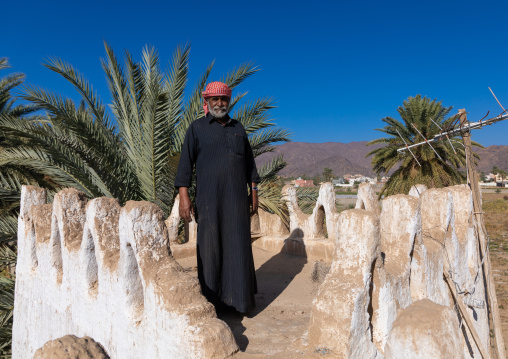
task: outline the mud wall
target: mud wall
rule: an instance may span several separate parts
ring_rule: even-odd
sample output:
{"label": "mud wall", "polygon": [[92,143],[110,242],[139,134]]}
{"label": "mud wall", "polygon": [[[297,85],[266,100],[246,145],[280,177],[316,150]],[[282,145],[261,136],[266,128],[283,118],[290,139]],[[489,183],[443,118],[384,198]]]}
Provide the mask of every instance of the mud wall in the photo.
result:
{"label": "mud wall", "polygon": [[13,333],[13,359],[32,358],[36,350],[49,341],[69,334],[91,337],[103,345],[111,358],[225,358],[236,351],[237,347],[229,327],[216,317],[215,309],[201,294],[197,279],[187,275],[171,255],[168,233],[161,209],[148,202],[129,202],[122,208],[113,198],[99,198],[88,201],[83,194],[73,189],[66,189],[56,195],[52,204],[46,204],[46,194],[44,189],[26,186],[22,188],[20,217],[18,223],[18,255]]}
{"label": "mud wall", "polygon": [[368,187],[363,190],[363,198],[359,198],[357,209],[341,212],[336,223],[337,243],[331,267],[314,300],[309,329],[309,343],[316,348],[325,348],[335,358],[478,358],[480,354],[469,329],[463,321],[444,276],[450,277],[458,294],[458,300],[462,301],[484,348],[489,348],[489,330],[485,291],[478,242],[474,232],[472,195],[470,189],[462,185],[439,189],[428,189],[420,185],[409,195],[390,196],[381,201],[381,212]]}

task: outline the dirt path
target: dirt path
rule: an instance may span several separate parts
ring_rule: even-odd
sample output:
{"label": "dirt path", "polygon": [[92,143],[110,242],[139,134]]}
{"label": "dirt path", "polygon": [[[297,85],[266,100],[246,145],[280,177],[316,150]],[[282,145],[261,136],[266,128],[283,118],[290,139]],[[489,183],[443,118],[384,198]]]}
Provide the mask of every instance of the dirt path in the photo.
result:
{"label": "dirt path", "polygon": [[[253,247],[254,259],[258,284],[258,293],[256,297],[256,308],[246,316],[228,313],[218,313],[219,318],[224,320],[231,328],[241,351],[234,358],[263,358],[267,357],[275,359],[324,357],[318,353],[314,353],[314,348],[308,348],[301,339],[304,335],[309,324],[312,301],[316,294],[319,284],[311,281],[313,262],[309,263],[305,257],[293,256],[281,253],[276,254]],[[178,260],[183,267],[192,267],[196,265],[196,257]]]}

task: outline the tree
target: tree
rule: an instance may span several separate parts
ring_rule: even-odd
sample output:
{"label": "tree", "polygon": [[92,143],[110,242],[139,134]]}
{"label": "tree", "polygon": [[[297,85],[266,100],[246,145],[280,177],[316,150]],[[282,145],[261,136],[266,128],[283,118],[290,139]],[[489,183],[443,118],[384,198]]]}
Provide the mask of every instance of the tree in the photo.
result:
{"label": "tree", "polygon": [[[457,118],[457,116],[447,117],[453,107],[444,107],[441,102],[417,95],[409,98],[398,109],[402,122],[390,117],[386,117],[381,120],[388,125],[383,128],[375,130],[385,133],[389,136],[371,141],[367,145],[382,144],[385,145],[370,152],[366,156],[372,156],[372,165],[375,172],[379,175],[394,171],[380,193],[379,197],[401,193],[407,194],[412,186],[416,184],[423,184],[430,188],[439,188],[465,182],[465,176],[457,170],[466,166],[465,152],[461,137],[455,137],[450,139],[453,144],[453,149],[449,141],[445,140],[432,143],[432,147],[426,144],[411,149],[416,159],[407,150],[399,154],[396,149],[405,147],[403,140],[409,145],[424,141],[423,135],[427,139],[432,138],[440,132],[440,127],[444,128],[451,125]],[[484,147],[477,143],[473,143],[475,147]],[[422,133],[420,134],[413,126],[414,125]],[[440,157],[436,156],[433,147]]]}
{"label": "tree", "polygon": [[[30,122],[13,119],[4,122],[2,128],[6,133],[28,139],[24,145],[8,148],[0,159],[0,166],[7,164],[21,166],[26,170],[45,174],[53,179],[58,186],[77,188],[91,198],[103,196],[117,198],[122,205],[128,200],[146,200],[158,204],[167,215],[170,211],[176,194],[173,187],[180,152],[186,130],[193,120],[203,115],[201,93],[213,68],[213,63],[209,65],[190,94],[186,94],[190,46],[177,47],[167,72],[161,72],[158,52],[152,47],[144,47],[140,62],[135,62],[130,54],[126,51],[125,66],[121,65],[111,47],[105,44],[106,56],[102,61],[112,100],[109,111],[87,80],[67,62],[59,59],[51,59],[43,65],[68,80],[83,98],[78,104],[51,91],[32,86],[27,86],[22,97],[47,113],[45,118]],[[273,100],[269,98],[256,99],[239,105],[247,93],[239,93],[231,100],[232,116],[244,125],[255,156],[274,150],[270,143],[289,140],[289,134],[286,130],[275,127],[269,116],[269,110],[273,108]],[[267,183],[276,180],[276,173],[286,165],[280,155],[259,170],[262,180],[260,187],[260,207],[280,214],[280,198]],[[222,77],[223,81],[233,89],[259,70],[252,63],[245,63]]]}
{"label": "tree", "polygon": [[334,171],[330,168],[324,168],[323,175],[323,180],[326,182],[331,182],[334,177],[333,172]]}
{"label": "tree", "polygon": [[491,173],[494,174],[499,174],[500,170],[501,169],[497,166],[493,166]]}
{"label": "tree", "polygon": [[316,186],[320,186],[318,185],[322,182],[322,178],[318,175],[317,175],[312,178],[313,182],[313,184]]}
{"label": "tree", "polygon": [[[35,175],[32,171],[22,172],[18,166],[0,166],[0,358],[10,358],[11,354],[13,309],[14,301],[14,289],[15,277],[12,269],[15,265],[16,259],[17,219],[19,212],[20,193],[22,184],[35,184],[46,183],[41,175]],[[14,73],[0,79],[0,125],[6,119],[14,118],[18,120],[31,120],[26,117],[34,111],[34,106],[16,104],[16,98],[11,94],[14,89],[23,83],[25,76],[19,73]],[[22,144],[22,139],[10,136],[4,132],[0,132],[0,157],[2,156],[6,147]],[[0,58],[0,70],[4,70],[10,67],[6,58]]]}

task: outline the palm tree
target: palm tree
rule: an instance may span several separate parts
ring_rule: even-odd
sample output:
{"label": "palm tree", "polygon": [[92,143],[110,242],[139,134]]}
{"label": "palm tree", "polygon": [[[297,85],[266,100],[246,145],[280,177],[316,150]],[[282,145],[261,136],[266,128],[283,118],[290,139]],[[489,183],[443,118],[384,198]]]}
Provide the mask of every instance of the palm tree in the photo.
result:
{"label": "palm tree", "polygon": [[323,172],[323,178],[325,182],[331,182],[334,177],[333,172],[334,171],[330,168],[326,167]]}
{"label": "palm tree", "polygon": [[[75,187],[91,198],[102,196],[117,198],[122,204],[129,200],[147,200],[158,204],[166,214],[171,210],[175,195],[173,185],[180,152],[186,130],[193,120],[203,115],[201,94],[213,67],[212,62],[189,95],[185,96],[187,81],[190,46],[177,47],[168,72],[161,72],[158,54],[153,48],[144,48],[140,62],[135,62],[127,51],[123,67],[110,47],[105,43],[106,57],[101,63],[107,78],[112,103],[108,110],[86,79],[69,64],[59,59],[51,59],[44,66],[68,80],[83,98],[78,104],[53,92],[34,86],[25,87],[22,97],[32,104],[15,106],[10,91],[23,82],[24,76],[20,74],[10,75],[0,81],[0,218],[0,264],[4,269],[16,265],[15,247],[4,245],[15,243],[20,190],[22,184],[33,184],[48,188],[50,196],[63,187]],[[231,115],[244,124],[255,156],[272,151],[271,143],[290,140],[288,131],[276,127],[268,114],[274,103],[269,97],[238,104],[248,94],[244,92],[236,95],[231,102],[232,109],[238,107]],[[276,174],[286,165],[280,155],[258,170],[261,178],[259,198],[261,208],[284,217],[285,213]],[[10,275],[0,276],[0,358],[10,357],[12,314],[14,299],[14,278]],[[236,68],[221,79],[233,89],[259,70],[251,62]],[[46,114],[27,117],[35,110],[42,110]],[[7,59],[0,59],[0,69],[7,67]]]}
{"label": "palm tree", "polygon": [[[430,188],[440,188],[465,182],[465,175],[458,170],[466,167],[465,149],[461,138],[457,137],[432,143],[432,147],[428,145],[423,145],[411,149],[414,156],[407,150],[400,154],[396,150],[405,146],[404,140],[408,145],[424,141],[422,135],[427,139],[432,138],[440,132],[442,128],[449,126],[456,120],[457,116],[447,117],[453,107],[444,107],[441,102],[417,95],[409,98],[398,109],[402,122],[390,117],[386,117],[381,120],[388,124],[384,128],[376,129],[390,136],[370,141],[367,145],[382,144],[386,145],[369,152],[367,156],[373,155],[372,160],[373,169],[378,174],[388,174],[392,169],[394,171],[378,196],[402,193],[407,194],[412,186],[416,184],[423,184]],[[473,143],[474,146],[483,147],[477,143]]]}
{"label": "palm tree", "polygon": [[[32,121],[22,121],[12,116],[1,121],[0,128],[11,136],[23,139],[23,143],[5,148],[0,159],[0,166],[18,166],[29,172],[43,174],[51,179],[57,187],[75,187],[91,198],[102,196],[117,198],[122,204],[129,200],[146,200],[158,204],[167,215],[170,211],[175,195],[173,185],[180,152],[186,130],[193,120],[203,115],[201,93],[213,68],[213,63],[209,65],[190,94],[186,94],[190,46],[179,47],[175,50],[168,72],[161,72],[159,57],[155,49],[147,47],[143,50],[141,60],[136,63],[126,51],[125,64],[121,65],[110,46],[105,44],[106,58],[101,61],[105,72],[112,102],[108,110],[86,79],[71,65],[59,59],[50,59],[44,66],[62,76],[72,84],[83,98],[78,104],[53,92],[34,86],[25,87],[22,97],[47,114]],[[236,95],[231,102],[232,116],[243,124],[248,134],[255,156],[272,150],[271,143],[290,140],[288,131],[275,127],[268,111],[274,107],[274,101],[268,97],[238,104],[248,94],[244,92]],[[260,186],[261,207],[276,213],[280,212],[280,197],[266,185],[285,164],[281,156],[260,170],[263,180]],[[246,63],[225,75],[222,80],[233,89],[259,70],[251,63]]]}
{"label": "palm tree", "polygon": [[[12,319],[14,300],[14,289],[15,275],[13,270],[16,260],[17,218],[19,210],[20,193],[22,184],[40,184],[43,176],[36,176],[30,171],[23,173],[18,166],[0,166],[0,358],[11,358]],[[14,73],[0,79],[0,125],[5,119],[14,118],[19,120],[23,118],[28,119],[27,115],[34,111],[34,106],[28,105],[15,105],[16,98],[11,95],[12,90],[23,83],[25,76],[19,73]],[[5,148],[18,145],[21,140],[0,131],[0,158],[3,154]],[[10,67],[6,58],[0,58],[0,70],[4,70]]]}

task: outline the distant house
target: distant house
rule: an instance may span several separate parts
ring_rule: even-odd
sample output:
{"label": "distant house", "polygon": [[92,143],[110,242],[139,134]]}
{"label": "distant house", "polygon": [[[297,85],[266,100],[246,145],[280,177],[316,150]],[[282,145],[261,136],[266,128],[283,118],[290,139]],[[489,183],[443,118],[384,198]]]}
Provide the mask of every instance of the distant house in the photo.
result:
{"label": "distant house", "polygon": [[367,183],[376,184],[377,182],[377,177],[374,177],[374,178],[366,176],[365,179],[364,183],[365,182]]}
{"label": "distant house", "polygon": [[298,179],[294,180],[294,186],[297,187],[314,187],[314,185],[313,180],[304,180],[299,177]]}
{"label": "distant house", "polygon": [[496,186],[501,187],[506,187],[508,183],[508,176],[503,177],[501,174],[497,173],[498,174],[489,173],[489,174],[485,176],[487,180],[488,181],[492,181],[493,184],[494,182]]}
{"label": "distant house", "polygon": [[493,174],[494,173],[489,173],[489,174],[485,176],[488,181],[491,181],[496,182],[497,180],[497,175]]}
{"label": "distant house", "polygon": [[369,178],[361,174],[357,174],[353,175],[347,175],[343,178],[351,184],[358,183],[363,183],[370,180],[369,179]]}
{"label": "distant house", "polygon": [[351,183],[343,178],[338,178],[340,179],[332,180],[332,184],[337,187],[353,187],[353,183]]}

